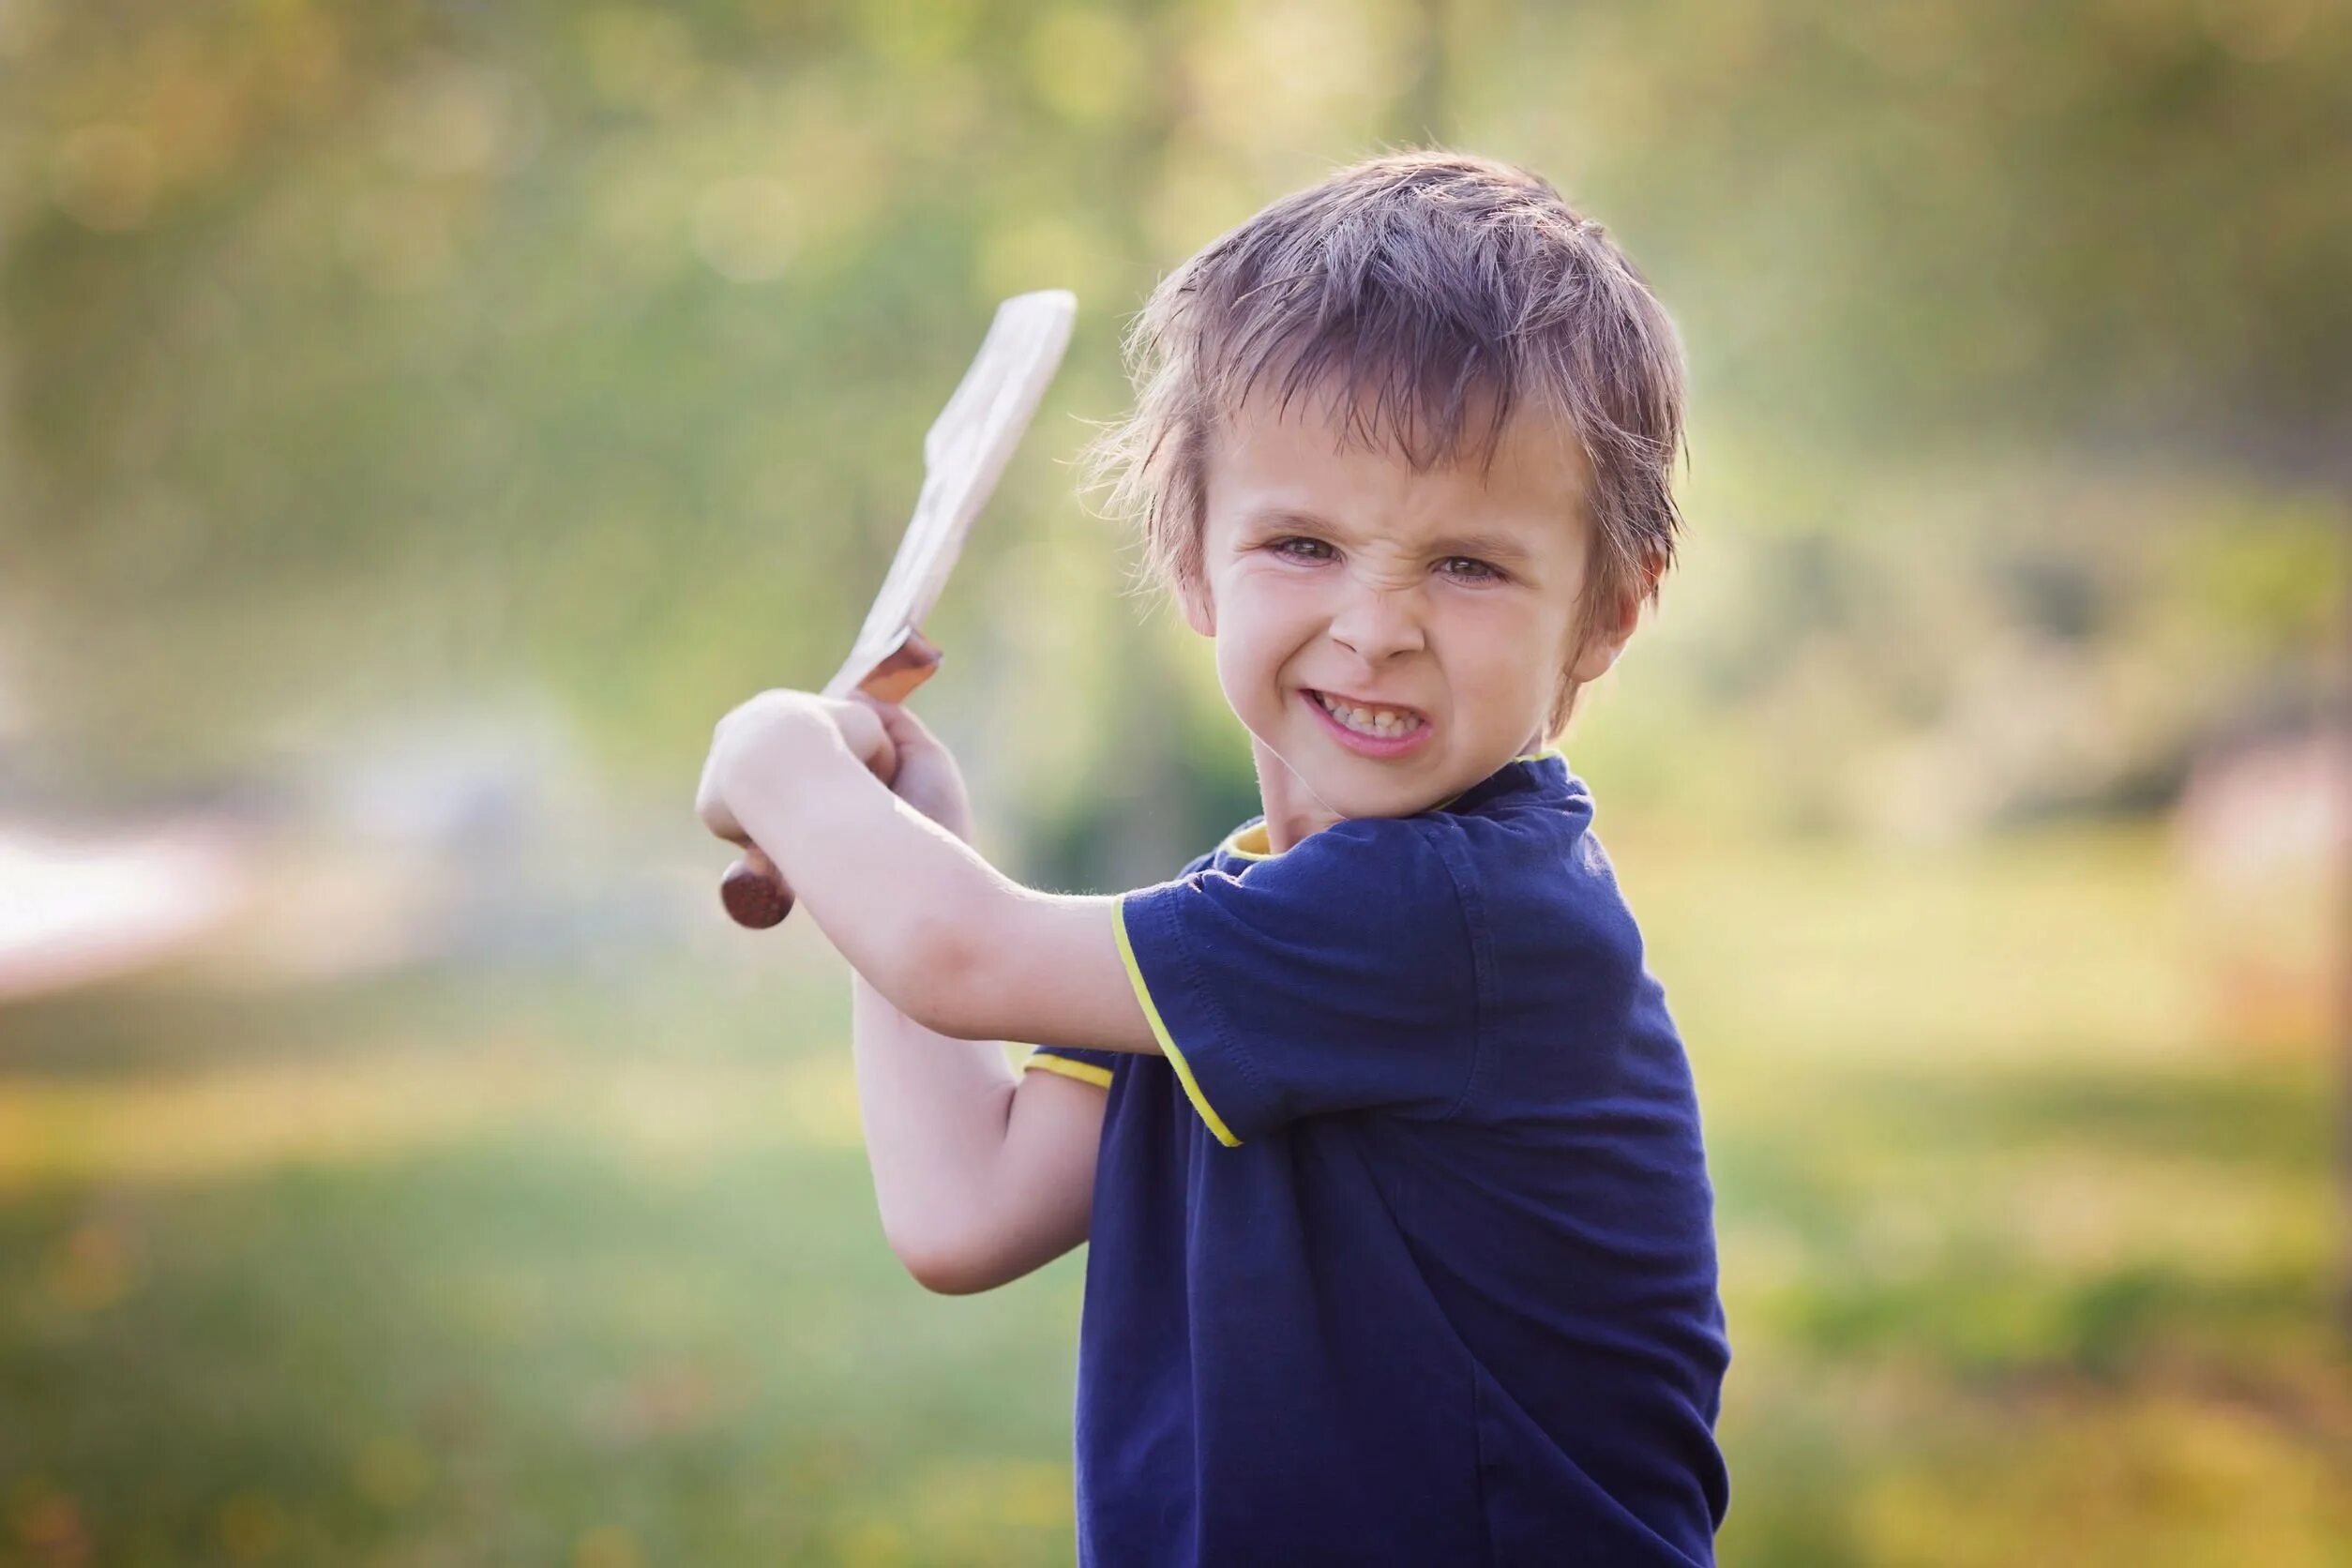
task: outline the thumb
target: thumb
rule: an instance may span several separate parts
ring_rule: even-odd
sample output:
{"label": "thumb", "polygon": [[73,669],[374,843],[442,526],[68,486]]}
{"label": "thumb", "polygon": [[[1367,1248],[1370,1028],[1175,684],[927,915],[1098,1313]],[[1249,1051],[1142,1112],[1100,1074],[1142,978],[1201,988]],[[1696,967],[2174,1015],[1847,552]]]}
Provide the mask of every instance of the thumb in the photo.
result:
{"label": "thumb", "polygon": [[878,716],[885,731],[902,757],[916,755],[940,749],[938,743],[917,717],[902,704],[883,701],[861,691],[852,691],[852,698],[867,706]]}
{"label": "thumb", "polygon": [[887,784],[894,778],[899,764],[897,746],[871,704],[861,704],[835,699],[825,699],[840,734],[854,755]]}

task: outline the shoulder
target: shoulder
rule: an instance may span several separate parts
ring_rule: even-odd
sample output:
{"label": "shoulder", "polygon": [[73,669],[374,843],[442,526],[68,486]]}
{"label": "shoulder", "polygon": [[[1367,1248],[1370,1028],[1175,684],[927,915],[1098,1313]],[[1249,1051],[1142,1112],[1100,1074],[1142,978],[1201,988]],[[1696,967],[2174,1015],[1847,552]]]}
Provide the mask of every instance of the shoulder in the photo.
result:
{"label": "shoulder", "polygon": [[1474,926],[1514,933],[1513,946],[1539,942],[1583,964],[1601,959],[1639,963],[1640,938],[1613,864],[1593,826],[1591,797],[1579,788],[1571,792],[1526,795],[1496,802],[1474,813],[1434,812],[1425,820],[1432,844],[1460,885]]}
{"label": "shoulder", "polygon": [[1454,867],[1437,841],[1435,825],[1423,818],[1361,818],[1341,820],[1312,834],[1280,854],[1248,864],[1241,872],[1244,880],[1273,891],[1280,888],[1346,905],[1353,912],[1439,912],[1459,909],[1462,891]]}
{"label": "shoulder", "polygon": [[1361,969],[1371,954],[1409,968],[1425,968],[1466,956],[1472,931],[1460,884],[1434,841],[1430,825],[1419,819],[1347,819],[1323,827],[1279,852],[1261,856],[1214,855],[1161,885],[1123,894],[1120,907],[1131,939],[1149,941],[1180,927],[1185,945],[1199,951],[1236,946],[1264,951],[1269,963]]}

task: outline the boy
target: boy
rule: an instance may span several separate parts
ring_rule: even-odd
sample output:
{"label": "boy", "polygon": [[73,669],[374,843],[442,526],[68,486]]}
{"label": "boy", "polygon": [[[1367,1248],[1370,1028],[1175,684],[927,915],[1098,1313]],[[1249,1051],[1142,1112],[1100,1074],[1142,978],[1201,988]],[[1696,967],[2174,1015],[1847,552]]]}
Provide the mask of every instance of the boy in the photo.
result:
{"label": "boy", "polygon": [[[1685,1057],[1597,838],[1590,792],[1553,748],[1580,687],[1610,668],[1672,557],[1682,374],[1673,326],[1616,248],[1534,175],[1476,158],[1415,152],[1360,164],[1265,209],[1163,281],[1133,335],[1139,405],[1098,453],[1249,733],[1265,809],[1168,882],[1112,897],[1051,896],[1014,885],[968,848],[970,818],[952,760],[902,709],[770,691],[719,723],[700,804],[715,833],[764,850],[856,972],[856,1068],[882,1221],[895,1251],[934,1290],[990,1289],[1089,1240],[1075,1439],[1080,1561],[1088,1563],[1707,1563],[1728,1488],[1712,1433],[1726,1354],[1698,1116]],[[1037,1043],[1017,1078],[997,1040]]]}

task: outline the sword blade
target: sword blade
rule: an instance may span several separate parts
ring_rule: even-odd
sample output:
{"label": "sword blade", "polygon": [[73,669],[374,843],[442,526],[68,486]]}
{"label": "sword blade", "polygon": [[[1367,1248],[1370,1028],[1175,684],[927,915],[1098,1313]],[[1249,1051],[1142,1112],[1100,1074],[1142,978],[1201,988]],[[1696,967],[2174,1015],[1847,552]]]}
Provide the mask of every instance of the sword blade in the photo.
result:
{"label": "sword blade", "polygon": [[926,437],[924,485],[893,564],[844,664],[822,690],[827,697],[843,698],[904,643],[936,602],[974,519],[993,490],[1062,360],[1075,319],[1076,299],[1068,291],[1050,290],[1013,296],[1001,304],[977,355]]}

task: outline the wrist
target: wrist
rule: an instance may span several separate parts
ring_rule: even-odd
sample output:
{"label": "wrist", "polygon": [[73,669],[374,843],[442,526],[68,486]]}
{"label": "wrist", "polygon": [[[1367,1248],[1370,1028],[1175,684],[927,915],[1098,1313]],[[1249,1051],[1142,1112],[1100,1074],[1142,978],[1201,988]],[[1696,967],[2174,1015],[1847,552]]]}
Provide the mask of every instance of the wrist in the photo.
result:
{"label": "wrist", "polygon": [[897,798],[905,807],[927,822],[945,832],[969,848],[974,846],[976,828],[970,813],[937,812],[900,794]]}

